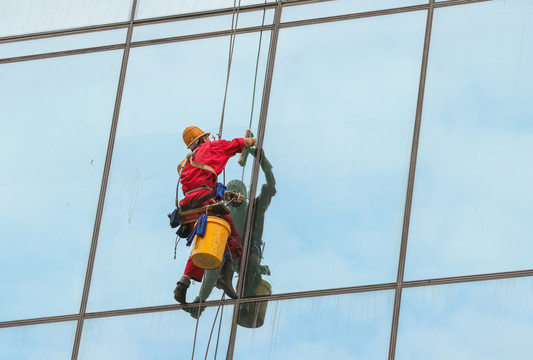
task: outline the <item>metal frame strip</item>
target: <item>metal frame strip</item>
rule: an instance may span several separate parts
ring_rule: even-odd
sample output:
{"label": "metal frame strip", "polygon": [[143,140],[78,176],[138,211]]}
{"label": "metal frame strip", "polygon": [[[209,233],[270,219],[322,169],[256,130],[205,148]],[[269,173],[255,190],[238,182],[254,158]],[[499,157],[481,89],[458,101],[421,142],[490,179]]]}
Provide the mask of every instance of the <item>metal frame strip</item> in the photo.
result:
{"label": "metal frame strip", "polygon": [[81,49],[67,50],[55,52],[37,54],[6,58],[0,59],[0,65],[3,64],[20,62],[53,58],[67,56],[85,54],[99,52],[118,50],[125,48],[125,44],[115,44],[113,45],[107,45],[95,47]]}
{"label": "metal frame strip", "polygon": [[78,323],[75,336],[71,360],[76,360],[78,356],[89,293],[97,247],[99,234],[103,211],[112,158],[121,102],[123,93],[131,41],[133,30],[133,22],[137,4],[137,0],[133,0],[129,24],[120,73],[115,104],[110,133],[100,192],[92,239],[87,268],[80,309]]}
{"label": "metal frame strip", "polygon": [[394,303],[389,350],[389,360],[393,360],[395,355],[401,300],[403,282],[410,220],[411,209],[416,169],[416,164],[418,148],[422,113],[426,78],[433,19],[433,6],[434,0],[430,0],[427,17],[426,30],[424,42],[419,83],[419,88],[412,143],[412,148],[406,196],[402,234],[398,266],[396,291]]}
{"label": "metal frame strip", "polygon": [[[250,298],[241,298],[237,300],[228,299],[223,301],[217,300],[207,301],[201,306],[212,307],[222,305],[250,303],[265,301],[269,301],[290,300],[313,297],[331,296],[367,292],[384,291],[397,289],[397,283],[383,283],[381,284],[376,284],[347,287],[308,291],[274,294],[269,296],[265,296]],[[407,281],[403,282],[402,288],[410,288],[445,285],[450,285],[468,282],[475,282],[492,281],[514,279],[524,277],[533,277],[533,269],[525,270],[460,276]],[[188,307],[196,306],[196,304],[181,305],[176,304],[166,305],[124,309],[106,311],[90,312],[85,312],[84,319],[93,319],[117,316],[123,316],[150,313],[181,310]],[[65,315],[7,321],[0,322],[0,328],[16,327],[67,321],[74,321],[79,319],[79,314],[73,314],[69,315]]]}
{"label": "metal frame strip", "polygon": [[[125,44],[113,44],[95,47],[70,50],[66,50],[55,52],[34,54],[7,58],[0,58],[0,64],[43,59],[64,56],[76,55],[88,53],[121,49],[125,48]],[[178,36],[174,37],[161,38],[134,42],[130,42],[130,48],[164,44],[219,37],[228,36],[233,32],[229,29],[227,30],[223,30],[211,32]],[[235,30],[235,34],[243,34],[255,32],[272,30],[275,27],[272,25],[260,26],[248,27]]]}
{"label": "metal frame strip", "polygon": [[249,201],[245,231],[243,241],[243,254],[241,258],[240,265],[239,278],[237,286],[237,290],[239,297],[233,311],[232,329],[231,329],[227,355],[227,359],[232,359],[234,351],[237,327],[238,311],[244,289],[244,284],[245,274],[247,270],[247,260],[251,235],[257,185],[261,160],[261,152],[263,144],[271,88],[273,75],[278,36],[282,9],[281,0],[278,0],[274,18],[274,28],[271,34],[266,72],[265,77],[257,137],[257,150],[253,168],[250,189],[248,197]]}
{"label": "metal frame strip", "polygon": [[[284,28],[311,25],[380,16],[416,11],[421,11],[429,9],[429,4],[386,9],[365,12],[348,14],[289,22],[279,24],[279,28]],[[72,29],[2,38],[0,38],[0,44],[17,41],[25,41],[53,37],[116,29],[126,27],[130,23],[116,23],[106,25],[86,27],[77,29]],[[0,59],[0,64],[43,59],[119,49],[123,49],[126,44],[113,44],[102,46],[20,56]],[[146,40],[129,43],[131,47],[139,47],[217,37],[231,35],[231,29],[218,31]],[[203,12],[137,20],[133,22],[134,27],[174,21],[193,19],[231,13],[231,8],[209,12]],[[447,7],[482,2],[493,1],[495,0],[450,0],[444,2],[436,3],[433,7]],[[274,30],[274,24],[268,25],[248,27],[235,30],[237,34]],[[252,5],[245,7],[245,11],[253,11],[271,8],[276,4],[269,3],[265,5]],[[292,6],[296,4],[309,3],[309,1],[302,1],[298,0],[282,6]]]}
{"label": "metal frame strip", "polygon": [[[131,22],[131,20],[107,24],[86,26],[76,28],[72,28],[34,33],[0,37],[0,44],[18,41],[24,41],[41,39],[69,35],[74,35],[84,33],[111,30],[130,27]],[[225,8],[223,9],[217,9],[213,10],[164,16],[151,18],[133,19],[133,26],[139,26],[184,20],[198,19],[208,17],[232,14],[233,8]],[[271,8],[275,8],[277,5],[275,1],[267,4],[258,4],[242,6],[239,12],[249,12]]]}
{"label": "metal frame strip", "polygon": [[[95,25],[33,33],[0,37],[0,44],[5,43],[43,39],[55,37],[81,34],[86,33],[126,28],[130,26],[131,21],[124,21],[109,24]],[[423,10],[428,8],[427,4],[418,5],[391,9],[387,9],[329,17],[311,19],[307,20],[283,23],[282,27],[305,25],[324,22],[329,22],[324,19],[331,19],[328,21],[336,21],[362,17],[368,17],[410,11]],[[139,26],[184,20],[196,19],[221,15],[231,14],[232,8],[227,8],[193,13],[189,13],[134,20],[133,25]],[[446,7],[495,0],[450,0],[435,3],[433,7]],[[241,7],[241,12],[247,12],[278,7],[276,1],[271,3],[250,5]],[[326,2],[331,0],[288,0],[283,2],[283,7],[292,6],[303,5],[320,2]]]}

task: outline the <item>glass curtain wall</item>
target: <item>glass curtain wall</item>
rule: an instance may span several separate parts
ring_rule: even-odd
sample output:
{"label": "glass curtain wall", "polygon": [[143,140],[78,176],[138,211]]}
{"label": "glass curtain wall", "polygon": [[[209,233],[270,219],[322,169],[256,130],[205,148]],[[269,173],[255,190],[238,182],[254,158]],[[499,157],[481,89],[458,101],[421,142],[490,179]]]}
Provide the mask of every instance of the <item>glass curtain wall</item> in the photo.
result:
{"label": "glass curtain wall", "polygon": [[[183,358],[278,359],[288,358],[385,359],[529,359],[532,349],[527,337],[533,330],[530,307],[533,273],[530,239],[533,235],[533,170],[529,160],[533,155],[533,29],[533,1],[496,0],[448,1],[424,0],[284,1],[59,1],[0,1],[0,249],[0,359]],[[246,250],[236,263],[233,283],[239,295],[234,301],[213,285],[219,270],[207,271],[203,282],[190,285],[185,306],[174,301],[173,290],[191,251],[170,227],[167,215],[174,209],[178,164],[187,154],[181,131],[191,124],[225,139],[243,137],[247,128],[258,140],[258,146],[231,159],[219,180],[239,186],[246,199],[232,213]]]}
{"label": "glass curtain wall", "polygon": [[1,244],[0,259],[0,321],[78,313],[79,310],[103,171],[122,57],[122,51],[112,51],[0,65],[0,115],[2,126],[0,137],[2,177],[0,181],[1,206],[0,227]]}

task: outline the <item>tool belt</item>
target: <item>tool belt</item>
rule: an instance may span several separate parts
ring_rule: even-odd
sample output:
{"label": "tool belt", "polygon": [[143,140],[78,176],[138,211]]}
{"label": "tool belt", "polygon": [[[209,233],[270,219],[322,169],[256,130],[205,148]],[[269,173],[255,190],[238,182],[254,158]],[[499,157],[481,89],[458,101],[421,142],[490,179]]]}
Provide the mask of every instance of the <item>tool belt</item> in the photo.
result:
{"label": "tool belt", "polygon": [[230,213],[230,209],[227,206],[220,202],[215,202],[217,203],[207,205],[200,208],[195,208],[180,212],[179,213],[180,224],[186,224],[197,221],[199,217],[203,214],[207,214],[209,216],[215,216],[226,215]]}
{"label": "tool belt", "polygon": [[[212,191],[206,195],[188,204],[179,207],[179,211],[180,213],[197,207],[199,205],[207,201],[215,196],[215,192],[214,190]],[[201,187],[199,190],[203,190]]]}

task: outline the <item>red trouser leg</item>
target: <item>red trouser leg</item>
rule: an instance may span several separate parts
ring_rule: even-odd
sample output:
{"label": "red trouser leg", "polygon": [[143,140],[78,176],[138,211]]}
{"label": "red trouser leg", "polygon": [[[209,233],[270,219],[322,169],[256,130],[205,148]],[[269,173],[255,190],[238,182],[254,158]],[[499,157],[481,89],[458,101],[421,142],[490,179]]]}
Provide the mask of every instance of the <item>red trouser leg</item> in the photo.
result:
{"label": "red trouser leg", "polygon": [[197,266],[192,262],[190,256],[185,267],[184,275],[188,276],[192,279],[198,282],[201,282],[205,270]]}
{"label": "red trouser leg", "polygon": [[[234,260],[235,260],[241,256],[243,250],[242,245],[242,239],[240,235],[237,230],[233,220],[229,214],[221,217],[230,225],[231,232],[227,241],[227,246]],[[200,283],[204,274],[204,269],[197,266],[192,262],[190,256],[185,267],[184,275],[188,276],[192,279]]]}
{"label": "red trouser leg", "polygon": [[221,217],[229,223],[231,231],[227,241],[227,246],[234,260],[238,259],[241,255],[243,251],[242,243],[242,239],[237,229],[233,220],[229,214]]}

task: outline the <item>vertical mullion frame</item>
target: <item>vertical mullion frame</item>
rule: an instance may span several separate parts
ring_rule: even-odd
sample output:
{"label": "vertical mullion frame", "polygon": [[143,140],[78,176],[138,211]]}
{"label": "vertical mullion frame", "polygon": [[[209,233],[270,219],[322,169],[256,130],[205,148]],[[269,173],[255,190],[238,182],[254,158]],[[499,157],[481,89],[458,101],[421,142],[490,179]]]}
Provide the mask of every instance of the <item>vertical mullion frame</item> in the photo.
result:
{"label": "vertical mullion frame", "polygon": [[420,132],[424,96],[428,61],[434,10],[434,0],[430,0],[429,4],[424,42],[419,83],[419,87],[414,127],[410,165],[409,171],[402,233],[396,286],[391,329],[388,360],[395,360],[395,355],[400,312],[401,306],[401,299],[403,287],[406,256],[413,194]]}
{"label": "vertical mullion frame", "polygon": [[71,360],[77,360],[79,350],[86,311],[96,252],[106,193],[115,140],[123,92],[133,30],[133,23],[138,0],[133,0],[123,56],[119,78],[115,103],[110,132],[99,197],[88,262],[82,297],[78,319]]}
{"label": "vertical mullion frame", "polygon": [[244,291],[246,273],[247,269],[247,261],[249,249],[249,243],[251,240],[251,232],[253,225],[253,216],[255,208],[255,199],[260,166],[262,158],[262,150],[268,110],[274,67],[278,36],[279,35],[282,7],[281,0],[278,0],[274,17],[274,28],[271,33],[268,59],[262,98],[260,115],[257,138],[257,152],[255,156],[249,195],[249,205],[247,213],[247,218],[243,242],[244,242],[243,254],[240,261],[239,280],[237,286],[237,290],[239,297],[234,306],[231,331],[226,359],[233,359],[234,350],[236,338],[238,316],[240,305],[240,300]]}

